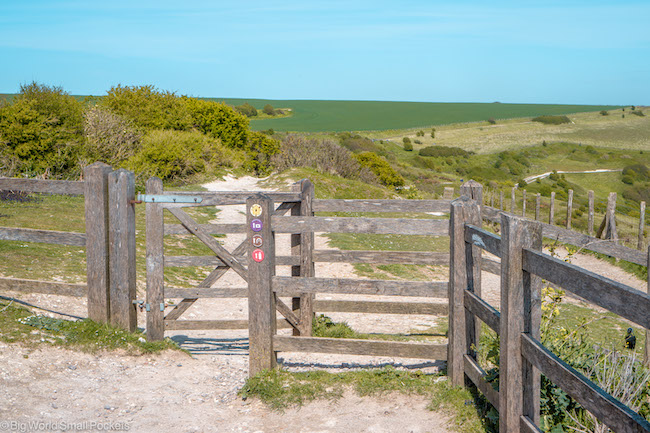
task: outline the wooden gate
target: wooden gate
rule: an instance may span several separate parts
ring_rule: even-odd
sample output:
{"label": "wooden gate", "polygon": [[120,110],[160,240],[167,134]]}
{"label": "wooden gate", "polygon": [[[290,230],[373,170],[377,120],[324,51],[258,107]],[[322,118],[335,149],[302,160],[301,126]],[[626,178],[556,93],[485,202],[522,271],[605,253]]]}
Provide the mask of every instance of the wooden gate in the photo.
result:
{"label": "wooden gate", "polygon": [[[140,200],[146,203],[146,267],[147,271],[145,308],[147,320],[146,331],[148,340],[161,340],[166,330],[231,329],[248,329],[248,320],[178,320],[199,298],[248,298],[248,287],[220,288],[213,286],[230,270],[236,272],[244,281],[248,281],[247,239],[231,251],[226,250],[213,235],[218,234],[247,234],[245,223],[198,224],[184,209],[189,207],[243,205],[254,192],[164,192],[161,180],[154,177],[147,181],[146,194],[138,196]],[[309,211],[313,189],[310,182],[302,181],[293,185],[293,192],[269,192],[265,193],[281,204],[274,209],[275,215],[282,215],[290,211],[297,216]],[[214,268],[206,278],[195,287],[166,287],[164,280],[164,268],[171,266],[209,266]],[[192,234],[211,250],[213,256],[164,256],[164,236]],[[292,251],[297,255],[282,258],[278,264],[294,266],[293,274],[301,275],[300,246],[307,243],[308,237],[299,234],[292,237]],[[180,224],[164,224],[164,210],[171,214]],[[301,300],[298,296],[293,303],[293,309],[300,310]],[[172,305],[164,301],[171,298],[183,300]],[[287,307],[288,311],[281,312],[293,320],[293,311]],[[300,329],[311,329],[311,322],[307,320]],[[290,320],[291,325],[298,328],[299,321]],[[304,305],[311,298],[306,297],[302,301]],[[304,263],[303,269],[309,268],[309,263]],[[305,305],[305,312],[311,308]]]}

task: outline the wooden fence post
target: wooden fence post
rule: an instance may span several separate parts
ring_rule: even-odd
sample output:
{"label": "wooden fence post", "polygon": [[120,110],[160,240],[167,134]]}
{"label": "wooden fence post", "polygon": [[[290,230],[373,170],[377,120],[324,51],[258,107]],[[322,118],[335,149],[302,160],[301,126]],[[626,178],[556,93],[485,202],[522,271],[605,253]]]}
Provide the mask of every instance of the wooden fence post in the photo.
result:
{"label": "wooden fence post", "polygon": [[617,195],[618,194],[614,192],[610,192],[608,198],[607,207],[606,211],[605,216],[597,232],[596,237],[603,239],[610,239],[616,242],[618,241],[617,231],[615,217]]}
{"label": "wooden fence post", "polygon": [[[645,332],[645,339],[644,360],[644,364],[648,367],[650,367],[650,330],[646,329]],[[647,282],[646,293],[650,294],[650,246],[648,246],[647,255],[647,270],[648,268],[647,277]]]}
{"label": "wooden fence post", "polygon": [[567,209],[566,220],[566,228],[571,230],[572,205],[573,207],[573,190],[569,188],[568,193]]}
{"label": "wooden fence post", "polygon": [[523,191],[522,189],[522,216],[525,217],[526,217],[526,200],[527,196],[525,188]]}
{"label": "wooden fence post", "polygon": [[[248,198],[246,204],[246,210],[248,229],[248,292],[249,354],[249,378],[266,369],[273,369],[276,365],[276,354],[273,349],[273,337],[276,333],[276,297],[272,289],[272,279],[275,274],[275,240],[271,225],[271,220],[274,210],[273,201],[266,195],[260,193]],[[255,247],[253,236],[256,244],[261,246]]]}
{"label": "wooden fence post", "polygon": [[[146,203],[146,302],[149,306],[146,316],[146,334],[149,341],[163,340],[164,334],[164,247],[163,208],[159,203]],[[146,181],[146,194],[163,194],[163,185],[161,179],[153,177]]]}
{"label": "wooden fence post", "polygon": [[444,187],[443,198],[444,199],[449,199],[449,200],[453,199],[454,192],[454,188],[452,187]]}
{"label": "wooden fence post", "polygon": [[513,213],[515,212],[516,206],[516,189],[514,186],[511,191],[511,205],[510,212]]}
{"label": "wooden fence post", "polygon": [[499,204],[499,210],[502,211],[504,210],[504,193],[501,189],[499,199],[500,199]]}
{"label": "wooden fence post", "polygon": [[594,229],[594,191],[589,189],[588,194],[588,232],[589,236],[593,236],[594,232],[593,227]]}
{"label": "wooden fence post", "polygon": [[541,202],[541,195],[542,194],[538,193],[536,195],[536,201],[535,216],[535,220],[538,221],[540,220]]}
{"label": "wooden fence post", "polygon": [[522,270],[522,249],[527,248],[541,251],[542,233],[541,224],[502,213],[501,220],[501,300],[500,341],[500,370],[499,401],[500,432],[504,433],[519,432],[522,414],[528,416],[535,424],[539,424],[540,393],[540,373],[521,357],[521,333],[529,333],[534,339],[539,339],[541,315],[541,279]]}
{"label": "wooden fence post", "polygon": [[[482,250],[478,247],[472,246],[465,243],[464,247],[465,251],[467,280],[466,289],[480,297],[482,292],[481,287],[481,272]],[[461,195],[468,196],[479,205],[477,217],[475,208],[471,208],[470,213],[470,219],[465,222],[469,223],[481,228],[482,222],[481,214],[482,208],[483,186],[474,180],[470,180],[461,186],[460,191]],[[478,346],[480,335],[481,326],[479,321],[468,311],[464,311],[465,315],[466,343],[466,351],[472,358],[476,359],[476,352],[474,348]]]}
{"label": "wooden fence post", "polygon": [[[646,329],[645,333],[646,335],[644,355],[644,364],[650,368],[650,330]],[[647,267],[648,271],[647,274],[647,285],[646,292],[650,295],[650,245],[647,252]]]}
{"label": "wooden fence post", "polygon": [[133,332],[136,328],[137,314],[136,307],[132,302],[136,296],[136,271],[135,267],[136,253],[135,228],[135,210],[133,201],[135,200],[135,177],[133,172],[121,169],[108,174],[109,202],[109,267],[111,324]]}
{"label": "wooden fence post", "polygon": [[108,176],[112,169],[109,165],[97,162],[84,168],[84,194],[85,208],[86,242],[87,279],[88,293],[87,306],[89,319],[102,323],[108,323],[110,319],[109,251],[108,219]]}
{"label": "wooden fence post", "polygon": [[[300,234],[292,234],[291,239],[292,255],[300,255],[300,265],[296,266],[292,266],[292,276],[303,277],[315,277],[315,271],[313,259],[314,237],[314,232],[304,232]],[[299,310],[300,324],[298,330],[293,329],[293,335],[311,336],[312,331],[313,313],[313,306],[314,294],[303,294],[297,298],[292,298],[292,308],[294,312]],[[312,207],[315,192],[313,184],[307,179],[303,179],[293,185],[293,190],[301,193],[302,198],[300,203],[291,209],[291,215],[310,216],[314,215]]]}
{"label": "wooden fence post", "polygon": [[464,355],[469,353],[468,338],[468,330],[471,336],[472,327],[467,328],[466,315],[464,303],[464,293],[470,279],[467,272],[467,263],[468,249],[464,237],[466,223],[480,225],[480,209],[477,202],[472,200],[465,194],[451,203],[450,214],[450,265],[449,288],[449,322],[447,370],[452,384],[456,386],[464,386]]}
{"label": "wooden fence post", "polygon": [[554,215],[555,197],[555,191],[551,192],[550,204],[549,213],[549,224],[553,225],[554,223]]}
{"label": "wooden fence post", "polygon": [[640,204],[640,212],[638,232],[638,240],[637,247],[639,250],[643,250],[644,242],[645,217],[646,207],[646,202],[642,201]]}

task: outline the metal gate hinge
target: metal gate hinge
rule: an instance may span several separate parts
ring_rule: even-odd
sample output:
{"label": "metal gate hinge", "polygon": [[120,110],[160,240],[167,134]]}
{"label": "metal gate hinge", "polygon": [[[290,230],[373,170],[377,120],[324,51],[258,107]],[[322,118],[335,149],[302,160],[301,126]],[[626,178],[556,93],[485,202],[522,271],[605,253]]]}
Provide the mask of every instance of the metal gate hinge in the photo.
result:
{"label": "metal gate hinge", "polygon": [[138,194],[136,202],[153,203],[201,203],[203,200],[203,198],[198,196],[182,195],[173,195],[151,194]]}
{"label": "metal gate hinge", "polygon": [[[151,309],[151,305],[150,303],[146,303],[142,300],[133,300],[132,303],[140,308],[141,312],[143,309],[150,313]],[[162,313],[165,309],[165,305],[164,303],[160,303],[160,310]]]}

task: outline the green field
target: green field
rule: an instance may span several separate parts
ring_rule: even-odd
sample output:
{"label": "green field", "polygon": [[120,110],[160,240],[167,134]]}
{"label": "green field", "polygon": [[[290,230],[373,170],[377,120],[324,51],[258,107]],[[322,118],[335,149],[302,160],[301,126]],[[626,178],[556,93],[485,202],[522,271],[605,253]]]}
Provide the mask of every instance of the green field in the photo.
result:
{"label": "green field", "polygon": [[279,131],[313,132],[336,131],[366,131],[399,129],[468,122],[485,121],[490,118],[501,119],[528,117],[550,114],[564,114],[608,110],[619,107],[606,106],[526,104],[486,103],[434,103],[412,102],[356,101],[281,100],[209,98],[216,101],[222,101],[230,105],[241,105],[246,101],[260,110],[267,103],[276,108],[292,108],[293,116],[277,119],[251,119],[251,127],[255,130],[265,130],[270,128]]}

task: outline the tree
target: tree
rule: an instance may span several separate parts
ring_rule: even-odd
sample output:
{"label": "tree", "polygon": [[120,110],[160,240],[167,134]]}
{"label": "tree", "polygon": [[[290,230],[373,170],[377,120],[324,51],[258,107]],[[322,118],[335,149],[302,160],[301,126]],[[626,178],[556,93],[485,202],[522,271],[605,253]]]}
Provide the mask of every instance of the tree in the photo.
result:
{"label": "tree", "polygon": [[275,115],[275,111],[272,105],[268,104],[266,104],[263,108],[263,112],[268,115],[272,116]]}
{"label": "tree", "polygon": [[403,137],[403,143],[406,144],[410,144],[411,142],[410,138],[408,137]]}
{"label": "tree", "polygon": [[257,109],[247,102],[243,104],[235,107],[236,110],[242,114],[248,117],[254,117],[258,115]]}
{"label": "tree", "polygon": [[435,138],[435,130],[436,132],[435,128],[432,128],[431,131],[431,138]]}

